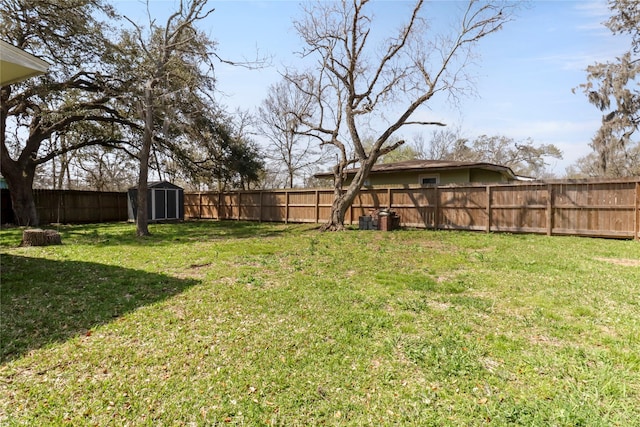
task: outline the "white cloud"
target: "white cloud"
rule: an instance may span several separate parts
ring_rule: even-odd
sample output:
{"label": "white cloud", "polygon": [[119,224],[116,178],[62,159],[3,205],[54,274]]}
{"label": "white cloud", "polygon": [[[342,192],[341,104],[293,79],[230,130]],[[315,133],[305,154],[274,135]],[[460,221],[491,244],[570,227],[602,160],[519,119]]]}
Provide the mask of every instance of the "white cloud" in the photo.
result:
{"label": "white cloud", "polygon": [[588,1],[575,2],[575,9],[580,13],[586,16],[596,18],[606,18],[610,15],[610,11],[607,2],[604,0],[592,0]]}

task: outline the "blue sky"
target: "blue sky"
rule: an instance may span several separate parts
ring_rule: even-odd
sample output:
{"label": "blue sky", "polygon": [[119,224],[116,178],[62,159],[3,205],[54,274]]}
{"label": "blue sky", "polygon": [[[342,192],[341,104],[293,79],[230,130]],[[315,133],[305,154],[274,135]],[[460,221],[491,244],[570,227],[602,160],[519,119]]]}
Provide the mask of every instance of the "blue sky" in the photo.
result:
{"label": "blue sky", "polygon": [[[552,160],[552,169],[561,176],[567,166],[590,151],[588,144],[599,126],[601,114],[589,104],[582,92],[572,93],[572,89],[586,81],[585,67],[595,61],[611,60],[625,51],[630,43],[623,37],[614,37],[602,23],[610,16],[606,0],[554,1],[532,1],[501,31],[481,41],[478,48],[479,58],[469,70],[476,78],[476,96],[464,98],[455,109],[443,98],[435,100],[422,115],[430,120],[441,120],[454,127],[459,126],[465,136],[472,138],[481,134],[502,135],[519,139],[532,138],[535,143],[555,144],[564,152],[564,160]],[[272,56],[272,66],[261,70],[247,70],[220,64],[217,69],[218,88],[221,92],[220,101],[231,109],[255,110],[267,93],[269,85],[281,79],[278,73],[285,66],[294,66],[300,62],[295,53],[302,46],[292,26],[293,19],[300,16],[300,2],[283,0],[229,0],[210,2],[216,10],[201,27],[219,43],[218,53],[229,60],[253,59],[257,53]],[[412,2],[402,0],[392,1],[376,0],[374,4],[374,12],[381,22],[391,23],[401,18]],[[458,6],[455,1],[441,1],[434,4],[434,19],[438,22],[449,19],[451,8]],[[175,7],[175,0],[151,0],[152,12],[159,20]],[[134,16],[141,7],[138,1],[119,0],[114,3],[124,13]],[[410,139],[416,131],[407,129],[402,136]]]}

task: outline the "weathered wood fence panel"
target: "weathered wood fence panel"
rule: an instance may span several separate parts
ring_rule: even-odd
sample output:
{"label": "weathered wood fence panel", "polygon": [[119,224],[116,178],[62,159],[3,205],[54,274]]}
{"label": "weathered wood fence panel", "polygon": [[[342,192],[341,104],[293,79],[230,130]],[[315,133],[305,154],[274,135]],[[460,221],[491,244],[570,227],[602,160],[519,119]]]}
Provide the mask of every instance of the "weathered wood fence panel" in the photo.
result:
{"label": "weathered wood fence panel", "polygon": [[[38,215],[41,224],[60,223],[90,223],[124,221],[128,220],[127,205],[127,193],[121,192],[107,192],[64,190],[49,190],[35,189],[33,192]],[[1,219],[4,224],[14,220],[12,210],[9,191],[3,188],[2,193],[2,215]]]}
{"label": "weathered wood fence panel", "polygon": [[127,194],[119,192],[104,192],[61,190],[34,190],[34,195],[36,207],[41,224],[56,223],[85,223],[119,221],[126,221],[128,217],[127,210]]}
{"label": "weathered wood fence panel", "polygon": [[554,194],[554,208],[556,212],[554,220],[554,232],[558,234],[572,234],[576,231],[580,234],[608,235],[614,237],[626,237],[633,234],[637,215],[636,194],[636,183],[615,183],[609,184],[595,183],[593,184],[566,184],[558,185]]}
{"label": "weathered wood fence panel", "polygon": [[[545,183],[526,183],[450,186],[415,188],[382,188],[362,190],[346,213],[345,224],[358,224],[358,218],[380,208],[390,208],[400,215],[402,226],[433,229],[450,229],[558,235],[575,235],[640,239],[640,178],[613,180],[556,181]],[[325,222],[329,217],[333,194],[331,189],[293,190],[245,191],[226,193],[213,192],[185,194],[185,218],[226,219],[283,222]]]}
{"label": "weathered wood fence panel", "polygon": [[548,215],[550,186],[546,185],[524,185],[516,187],[510,186],[489,187],[490,207],[489,211],[490,217],[489,231],[519,232],[534,233],[547,233],[549,217]]}
{"label": "weathered wood fence panel", "polygon": [[[106,192],[63,190],[49,190],[35,189],[33,192],[38,215],[41,224],[60,223],[91,223],[121,221],[126,221],[128,217],[127,208],[127,193],[121,192]],[[2,193],[2,210],[1,219],[2,223],[9,223],[14,221],[9,191],[3,188]]]}

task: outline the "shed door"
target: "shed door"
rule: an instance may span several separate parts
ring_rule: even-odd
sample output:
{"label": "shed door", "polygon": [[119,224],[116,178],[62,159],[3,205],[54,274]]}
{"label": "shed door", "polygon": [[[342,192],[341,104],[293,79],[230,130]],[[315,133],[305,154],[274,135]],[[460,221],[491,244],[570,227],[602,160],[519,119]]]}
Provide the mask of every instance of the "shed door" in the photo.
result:
{"label": "shed door", "polygon": [[155,210],[153,219],[167,219],[166,212],[166,195],[164,189],[154,189],[155,196],[155,200],[154,202]]}
{"label": "shed door", "polygon": [[167,202],[166,204],[167,210],[166,219],[177,219],[178,217],[177,213],[178,207],[178,191],[174,189],[168,190],[166,195]]}

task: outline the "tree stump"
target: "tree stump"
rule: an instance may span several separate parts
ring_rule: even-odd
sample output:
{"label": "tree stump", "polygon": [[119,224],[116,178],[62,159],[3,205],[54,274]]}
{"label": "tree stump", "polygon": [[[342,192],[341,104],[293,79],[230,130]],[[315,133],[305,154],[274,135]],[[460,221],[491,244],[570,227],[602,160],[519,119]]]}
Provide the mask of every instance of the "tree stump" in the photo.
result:
{"label": "tree stump", "polygon": [[22,239],[21,246],[37,246],[58,245],[62,244],[60,234],[54,230],[31,229],[23,230],[23,235]]}

